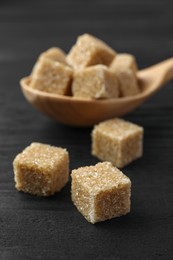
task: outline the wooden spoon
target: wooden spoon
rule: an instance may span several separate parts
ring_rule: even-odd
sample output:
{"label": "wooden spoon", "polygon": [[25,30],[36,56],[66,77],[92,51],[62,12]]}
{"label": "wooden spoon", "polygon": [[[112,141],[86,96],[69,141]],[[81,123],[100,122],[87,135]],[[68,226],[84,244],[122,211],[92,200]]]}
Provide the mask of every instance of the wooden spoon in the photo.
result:
{"label": "wooden spoon", "polygon": [[138,72],[137,77],[138,77],[139,85],[141,89],[141,93],[133,96],[100,100],[93,100],[81,99],[69,96],[65,96],[43,92],[38,90],[32,89],[29,84],[31,79],[30,77],[26,77],[21,79],[20,83],[22,91],[26,99],[35,107],[40,111],[49,117],[53,118],[59,122],[69,125],[78,126],[90,126],[106,119],[114,117],[119,117],[124,115],[135,109],[150,97],[164,85],[165,83],[173,78],[173,57],[167,60]]}

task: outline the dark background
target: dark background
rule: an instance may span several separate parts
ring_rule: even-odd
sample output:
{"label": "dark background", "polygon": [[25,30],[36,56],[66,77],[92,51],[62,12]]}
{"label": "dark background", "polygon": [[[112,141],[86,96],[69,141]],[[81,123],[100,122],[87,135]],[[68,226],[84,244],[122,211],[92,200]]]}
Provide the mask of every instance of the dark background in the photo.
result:
{"label": "dark background", "polygon": [[95,35],[108,43],[119,52],[129,52],[136,56],[140,69],[173,56],[173,20],[172,1],[166,0],[141,0],[99,0],[95,1],[67,0],[60,1],[52,0],[25,1],[19,0],[5,0],[0,2],[0,259],[119,259],[173,259],[173,162],[172,158],[173,150],[173,87],[171,82],[144,105],[124,118],[143,126],[145,130],[144,143],[144,153],[143,157],[127,166],[122,171],[132,179],[132,209],[129,215],[94,225],[88,223],[76,209],[73,205],[70,198],[70,183],[58,194],[50,198],[40,198],[17,192],[14,186],[12,162],[15,156],[33,141],[37,141],[65,147],[69,150],[71,161],[70,168],[74,169],[80,166],[95,164],[98,160],[90,155],[90,133],[93,128],[73,128],[59,124],[45,117],[31,107],[25,100],[19,88],[19,79],[29,74],[34,63],[39,53],[52,46],[59,46],[67,52],[80,34],[87,32]]}

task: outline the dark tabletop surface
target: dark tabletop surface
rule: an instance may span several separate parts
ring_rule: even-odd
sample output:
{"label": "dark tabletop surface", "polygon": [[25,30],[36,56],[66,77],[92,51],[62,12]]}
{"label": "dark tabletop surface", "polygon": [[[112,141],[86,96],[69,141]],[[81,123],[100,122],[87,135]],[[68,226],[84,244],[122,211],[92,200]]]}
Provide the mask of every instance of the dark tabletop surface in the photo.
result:
{"label": "dark tabletop surface", "polygon": [[70,182],[61,192],[50,198],[40,198],[26,194],[20,193],[15,189],[12,162],[15,156],[33,141],[41,142],[68,148],[71,157],[70,170],[81,166],[94,164],[99,161],[90,154],[91,145],[90,134],[92,128],[74,128],[62,125],[44,116],[31,107],[24,98],[19,87],[19,79],[29,74],[38,54],[48,48],[55,45],[61,47],[67,52],[80,34],[87,32],[95,35],[108,43],[119,52],[128,52],[135,55],[140,69],[171,57],[173,53],[173,14],[171,0],[144,0],[99,0],[92,1],[68,0],[59,1],[53,0],[32,0],[28,1],[20,0],[1,0],[0,5],[0,259],[120,259],[173,259],[173,130],[173,81],[166,85],[162,90],[146,103],[124,118],[143,126],[145,130],[144,141],[144,154],[142,158],[126,166],[122,171],[132,179],[132,206],[131,213],[126,216],[94,225],[88,223],[72,204],[70,196]]}

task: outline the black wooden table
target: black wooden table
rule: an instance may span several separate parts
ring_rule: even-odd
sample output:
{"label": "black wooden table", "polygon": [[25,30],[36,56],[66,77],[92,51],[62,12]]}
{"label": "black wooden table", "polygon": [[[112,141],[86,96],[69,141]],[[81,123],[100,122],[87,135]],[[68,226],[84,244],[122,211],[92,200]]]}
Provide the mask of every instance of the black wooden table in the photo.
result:
{"label": "black wooden table", "polygon": [[5,0],[0,2],[0,259],[116,259],[120,260],[129,259],[173,259],[173,125],[173,82],[169,83],[157,94],[145,104],[124,118],[143,126],[145,130],[144,143],[144,154],[142,158],[132,163],[123,169],[124,173],[132,179],[132,209],[129,215],[94,225],[88,223],[76,209],[73,205],[70,198],[70,183],[58,194],[50,198],[41,198],[17,192],[14,186],[12,162],[16,154],[23,150],[29,144],[34,141],[65,147],[69,150],[71,161],[70,168],[74,169],[80,166],[95,164],[98,160],[90,155],[91,144],[90,135],[92,128],[74,128],[62,125],[45,117],[31,107],[25,100],[19,88],[19,78],[29,74],[38,54],[51,46],[58,46],[68,51],[78,35],[88,32],[104,40],[119,52],[129,52],[136,56],[140,69],[171,57],[173,53],[173,22],[172,1],[152,0],[148,1],[130,0],[97,0],[93,1],[67,0],[60,1],[52,0],[32,0],[28,1],[20,0]]}

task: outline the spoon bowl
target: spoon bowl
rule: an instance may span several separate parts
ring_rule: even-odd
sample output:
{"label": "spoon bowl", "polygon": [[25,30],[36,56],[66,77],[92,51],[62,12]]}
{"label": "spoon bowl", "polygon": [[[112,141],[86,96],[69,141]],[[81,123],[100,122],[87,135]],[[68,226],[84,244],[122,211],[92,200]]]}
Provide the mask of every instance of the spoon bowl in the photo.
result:
{"label": "spoon bowl", "polygon": [[21,79],[20,83],[22,91],[26,99],[37,109],[41,112],[57,121],[67,125],[78,126],[90,126],[95,124],[101,121],[114,117],[120,117],[132,111],[143,103],[149,98],[157,91],[167,82],[173,78],[173,57],[167,60],[155,65],[145,69],[138,71],[137,76],[138,80],[141,91],[139,94],[132,96],[108,99],[98,100],[81,99],[70,96],[64,96],[45,92],[30,88],[30,84],[31,78],[27,77]]}

